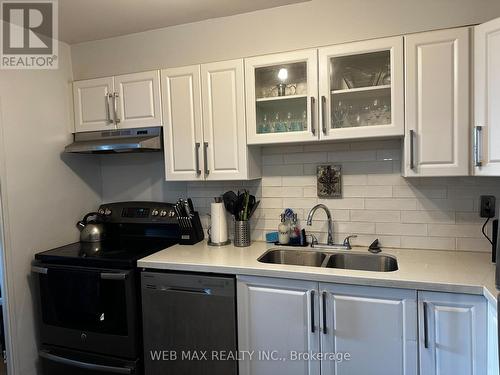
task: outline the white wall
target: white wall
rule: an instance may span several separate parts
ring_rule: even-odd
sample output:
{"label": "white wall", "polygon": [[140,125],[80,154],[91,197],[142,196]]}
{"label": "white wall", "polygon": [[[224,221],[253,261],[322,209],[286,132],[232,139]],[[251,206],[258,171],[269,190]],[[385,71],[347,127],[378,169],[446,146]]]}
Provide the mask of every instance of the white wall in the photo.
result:
{"label": "white wall", "polygon": [[62,156],[61,151],[71,140],[69,129],[70,121],[69,84],[72,79],[70,52],[68,45],[59,44],[59,70],[24,71],[0,70],[0,176],[3,205],[6,270],[8,282],[7,288],[12,326],[11,333],[14,344],[11,350],[18,375],[35,375],[36,345],[30,279],[30,264],[35,253],[77,240],[79,236],[74,224],[84,213],[94,209],[100,201],[100,181],[99,164],[85,156]]}
{"label": "white wall", "polygon": [[73,45],[72,52],[75,80],[165,67],[179,66],[276,52],[414,32],[479,23],[500,16],[500,2],[496,0],[313,0],[308,2],[222,18],[210,20],[97,41]]}

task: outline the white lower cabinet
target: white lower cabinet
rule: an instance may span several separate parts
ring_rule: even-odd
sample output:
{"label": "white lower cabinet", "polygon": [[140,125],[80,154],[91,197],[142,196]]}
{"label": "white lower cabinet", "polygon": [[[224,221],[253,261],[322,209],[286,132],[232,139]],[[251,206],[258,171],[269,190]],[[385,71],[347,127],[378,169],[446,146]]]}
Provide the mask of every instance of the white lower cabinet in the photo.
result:
{"label": "white lower cabinet", "polygon": [[[320,375],[320,363],[316,361],[308,361],[290,360],[290,355],[294,352],[300,353],[319,352],[319,316],[317,292],[318,284],[315,282],[255,277],[238,277],[237,292],[239,350],[253,353],[252,361],[247,358],[239,363],[239,375]],[[266,355],[274,357],[265,359]]]}
{"label": "white lower cabinet", "polygon": [[[498,359],[496,341],[496,317],[492,308],[488,324],[486,299],[482,296],[432,292],[423,292],[414,290],[326,283],[238,275],[237,290],[238,328],[239,350],[247,353],[239,364],[240,375],[261,375],[265,374],[290,375],[463,375],[498,375]],[[322,359],[309,355],[321,352]],[[487,333],[488,325],[493,332]]]}
{"label": "white lower cabinet", "polygon": [[497,304],[488,303],[488,331],[487,335],[488,339],[488,375],[499,375],[499,361],[498,330],[498,325]]}
{"label": "white lower cabinet", "polygon": [[350,360],[336,361],[322,361],[321,374],[349,375],[354,374],[387,375],[417,375],[417,312],[416,291],[412,290],[320,283],[319,289],[321,294],[321,316],[322,325],[321,346],[322,352],[333,353],[346,353],[350,354]]}
{"label": "white lower cabinet", "polygon": [[464,375],[474,375],[487,374],[487,311],[486,300],[481,296],[431,292],[418,292],[419,314],[419,333],[420,373],[424,375],[439,375],[443,374]]}

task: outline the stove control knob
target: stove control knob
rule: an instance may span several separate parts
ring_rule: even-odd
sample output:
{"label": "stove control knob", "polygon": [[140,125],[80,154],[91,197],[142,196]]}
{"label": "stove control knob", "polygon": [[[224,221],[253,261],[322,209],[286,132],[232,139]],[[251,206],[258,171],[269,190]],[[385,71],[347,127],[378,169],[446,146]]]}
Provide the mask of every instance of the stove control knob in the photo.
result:
{"label": "stove control knob", "polygon": [[104,215],[105,213],[105,212],[104,208],[100,208],[98,211],[99,214]]}
{"label": "stove control knob", "polygon": [[152,216],[158,216],[159,215],[159,211],[157,209],[153,209],[152,214]]}
{"label": "stove control knob", "polygon": [[167,216],[167,211],[166,210],[162,210],[160,213],[160,216],[163,217]]}
{"label": "stove control knob", "polygon": [[108,208],[106,208],[104,212],[104,213],[106,216],[110,216],[112,213],[112,211]]}

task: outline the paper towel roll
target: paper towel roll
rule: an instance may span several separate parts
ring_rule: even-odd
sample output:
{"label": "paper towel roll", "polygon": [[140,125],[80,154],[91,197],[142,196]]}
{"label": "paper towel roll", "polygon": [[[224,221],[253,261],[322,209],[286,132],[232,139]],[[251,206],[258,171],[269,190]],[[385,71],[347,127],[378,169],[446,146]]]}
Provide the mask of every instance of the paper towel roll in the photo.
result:
{"label": "paper towel roll", "polygon": [[214,243],[222,243],[227,241],[228,237],[228,233],[226,215],[224,206],[223,202],[219,203],[213,202],[215,203],[211,203],[211,241]]}

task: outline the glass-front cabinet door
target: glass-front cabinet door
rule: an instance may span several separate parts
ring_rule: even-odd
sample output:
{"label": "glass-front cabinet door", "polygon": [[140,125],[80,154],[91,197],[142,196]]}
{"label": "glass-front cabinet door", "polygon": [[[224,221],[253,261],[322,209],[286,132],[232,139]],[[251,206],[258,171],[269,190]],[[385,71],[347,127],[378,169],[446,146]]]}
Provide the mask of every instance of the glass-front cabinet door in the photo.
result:
{"label": "glass-front cabinet door", "polygon": [[319,82],[321,131],[319,139],[347,139],[404,135],[403,37],[393,37],[338,45],[319,49]]}
{"label": "glass-front cabinet door", "polygon": [[317,125],[318,117],[317,84],[318,80],[317,69],[317,50],[306,50],[293,52],[249,58],[245,60],[246,80],[247,144],[285,143],[289,142],[318,140],[318,132]]}

